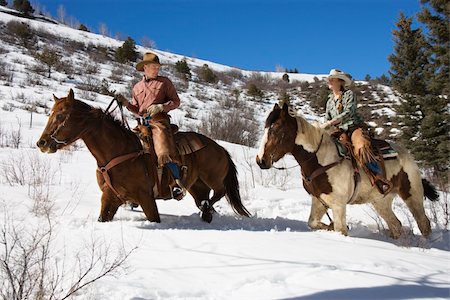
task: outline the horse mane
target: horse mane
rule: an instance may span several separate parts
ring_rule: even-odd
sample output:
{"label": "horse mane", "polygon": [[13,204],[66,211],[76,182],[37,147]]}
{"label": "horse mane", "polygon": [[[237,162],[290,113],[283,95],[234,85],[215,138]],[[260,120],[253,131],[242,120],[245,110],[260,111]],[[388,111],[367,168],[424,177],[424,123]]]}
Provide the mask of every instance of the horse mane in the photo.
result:
{"label": "horse mane", "polygon": [[[120,120],[108,113],[104,110],[100,108],[96,108],[84,102],[79,100],[75,100],[75,110],[80,113],[79,118],[88,118],[97,120],[103,123],[106,127],[111,127],[119,131],[126,136],[132,136],[136,138],[138,137],[135,134],[127,128],[125,126]],[[95,122],[90,125],[92,127],[96,126]],[[97,128],[93,128],[94,130]]]}
{"label": "horse mane", "polygon": [[295,144],[303,146],[308,152],[315,151],[315,149],[320,142],[323,135],[328,134],[318,126],[318,122],[310,123],[300,114],[296,114],[294,117],[297,122],[297,135],[295,140]]}

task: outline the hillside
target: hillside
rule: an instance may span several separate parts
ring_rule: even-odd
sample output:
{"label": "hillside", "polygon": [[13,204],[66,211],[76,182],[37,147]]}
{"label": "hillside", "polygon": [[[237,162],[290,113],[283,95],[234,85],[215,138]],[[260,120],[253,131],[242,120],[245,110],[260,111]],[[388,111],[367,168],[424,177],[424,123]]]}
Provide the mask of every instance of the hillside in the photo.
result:
{"label": "hillside", "polygon": [[[112,99],[104,95],[105,88],[129,95],[132,85],[143,76],[134,70],[134,63],[122,64],[115,62],[114,53],[123,42],[93,33],[72,29],[64,25],[21,18],[2,12],[0,19],[0,25],[2,45],[0,49],[1,61],[0,78],[5,83],[0,91],[4,94],[1,101],[7,101],[12,106],[29,110],[35,106],[38,113],[44,112],[50,105],[47,101],[53,93],[60,96],[66,94],[69,88],[74,88],[77,98],[105,105]],[[207,134],[217,131],[203,127],[206,119],[214,117],[214,111],[228,111],[225,115],[232,119],[232,115],[238,114],[243,126],[252,130],[251,135],[257,134],[268,109],[286,92],[290,99],[304,114],[314,118],[320,118],[323,113],[324,101],[327,90],[322,74],[288,74],[288,82],[282,80],[284,72],[257,72],[238,69],[203,60],[137,46],[140,55],[149,50],[158,53],[164,65],[161,73],[173,79],[182,100],[181,109],[174,113],[174,121],[184,128],[199,130]],[[372,120],[371,124],[384,138],[390,131],[390,117],[394,114],[390,107],[397,100],[389,87],[356,80],[354,89],[358,96],[360,109],[365,118]],[[51,68],[51,78],[48,78],[48,67],[39,60],[38,56],[48,52],[56,53],[58,61]],[[175,63],[184,59],[185,59],[193,75],[188,78],[174,70]],[[201,75],[205,63],[216,77],[211,80]],[[22,94],[16,95],[11,91],[18,86],[23,87],[26,103],[20,103]],[[257,140],[244,141],[231,137],[229,141],[240,142],[254,146]],[[241,112],[236,112],[233,108],[237,108]],[[1,6],[0,10],[8,10]],[[250,88],[256,87],[256,92]]]}
{"label": "hillside", "polygon": [[[285,170],[261,170],[255,163],[256,147],[262,134],[264,119],[284,89],[298,109],[310,119],[322,118],[318,104],[322,90],[321,74],[289,74],[289,83],[282,80],[283,73],[241,70],[211,62],[138,46],[138,52],[156,51],[165,65],[161,71],[175,81],[182,103],[181,107],[172,113],[173,121],[182,128],[203,132],[215,139],[229,152],[237,168],[242,201],[252,214],[251,218],[238,218],[224,198],[215,205],[216,214],[210,224],[202,222],[193,198],[188,194],[182,201],[157,201],[162,223],[149,223],[140,208],[133,210],[126,206],[120,207],[112,222],[97,223],[101,194],[96,181],[96,161],[82,142],[51,155],[40,153],[35,145],[47,121],[47,115],[53,104],[52,95],[65,96],[70,88],[74,89],[76,98],[96,107],[105,108],[111,101],[105,90],[115,90],[129,95],[132,84],[140,78],[132,63],[125,65],[114,62],[114,51],[122,42],[96,34],[75,30],[52,21],[24,19],[7,13],[0,6],[0,188],[0,292],[3,297],[12,281],[30,291],[29,299],[38,299],[53,292],[53,299],[60,299],[69,292],[92,280],[92,284],[74,293],[69,299],[202,299],[448,299],[450,295],[450,257],[448,200],[442,192],[440,202],[424,202],[434,233],[428,238],[422,237],[410,212],[401,200],[394,200],[394,211],[404,226],[405,234],[398,240],[389,239],[386,226],[370,205],[357,205],[347,207],[348,236],[326,231],[311,231],[307,225],[311,201],[300,180],[300,171],[292,157],[286,157],[276,165],[289,167]],[[374,128],[386,123],[394,113],[390,107],[397,99],[389,87],[358,81],[356,86],[361,96],[361,109],[374,117]],[[49,70],[37,59],[46,49],[59,55],[58,62]],[[189,81],[175,70],[174,64],[184,58],[193,72]],[[216,76],[215,82],[206,82],[201,71],[206,63]],[[12,267],[13,274],[26,274],[30,280],[23,282],[20,277],[11,279],[5,266]],[[256,85],[262,94],[249,93],[250,84]],[[131,115],[127,113],[131,127],[135,124]],[[107,276],[95,279],[108,270]]]}

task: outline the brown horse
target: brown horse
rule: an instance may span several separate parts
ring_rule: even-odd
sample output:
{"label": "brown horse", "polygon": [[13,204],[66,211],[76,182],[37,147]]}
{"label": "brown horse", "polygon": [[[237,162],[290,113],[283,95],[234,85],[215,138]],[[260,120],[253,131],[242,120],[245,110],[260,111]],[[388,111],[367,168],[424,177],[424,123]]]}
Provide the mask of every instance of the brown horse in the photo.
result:
{"label": "brown horse", "polygon": [[[292,154],[301,167],[304,187],[312,197],[312,205],[308,225],[313,229],[333,229],[346,235],[348,231],[346,221],[346,204],[354,204],[371,203],[377,212],[387,222],[392,238],[398,238],[402,232],[402,226],[392,210],[392,201],[397,194],[403,199],[417,222],[422,235],[427,236],[431,233],[430,223],[424,211],[423,202],[424,195],[431,200],[438,200],[438,195],[435,189],[429,182],[422,178],[418,166],[407,152],[399,147],[395,146],[398,155],[397,159],[385,161],[387,178],[393,183],[393,188],[390,193],[385,196],[381,195],[371,184],[369,179],[364,172],[360,169],[361,179],[360,183],[355,182],[353,175],[354,171],[351,161],[340,157],[331,136],[324,130],[311,124],[301,116],[289,109],[289,105],[285,103],[280,107],[277,103],[266,120],[264,137],[256,160],[261,169],[267,169],[288,153]],[[334,221],[329,225],[324,224],[321,220],[329,207],[333,213]]]}
{"label": "brown horse", "polygon": [[[160,218],[157,207],[154,193],[155,179],[154,165],[149,155],[143,151],[141,143],[137,136],[108,114],[100,109],[92,107],[85,103],[74,98],[74,94],[71,89],[67,97],[60,98],[54,97],[55,103],[52,109],[46,126],[37,144],[42,152],[52,153],[73,143],[79,139],[83,140],[89,150],[95,158],[99,167],[97,171],[97,180],[102,193],[99,221],[103,222],[112,220],[119,206],[127,200],[140,205],[149,221],[160,222]],[[225,196],[235,212],[243,216],[251,216],[241,202],[236,168],[228,152],[214,141],[202,135],[194,133],[179,133],[187,136],[194,135],[203,142],[204,147],[197,151],[182,157],[187,166],[186,180],[183,184],[195,200],[196,204],[202,211],[202,219],[209,222],[212,220],[213,204]],[[210,190],[215,191],[211,199]]]}

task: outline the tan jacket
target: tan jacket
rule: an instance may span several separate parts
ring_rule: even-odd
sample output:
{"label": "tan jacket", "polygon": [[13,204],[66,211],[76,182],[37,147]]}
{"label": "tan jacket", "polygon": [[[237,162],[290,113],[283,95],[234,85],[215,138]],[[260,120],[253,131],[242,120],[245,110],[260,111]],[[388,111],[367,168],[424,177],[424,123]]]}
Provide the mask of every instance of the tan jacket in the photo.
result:
{"label": "tan jacket", "polygon": [[159,76],[155,79],[146,80],[145,76],[144,78],[133,86],[132,94],[133,100],[126,106],[129,110],[143,117],[147,112],[148,107],[153,104],[164,104],[164,112],[168,112],[180,106],[180,100],[173,84],[167,77]]}

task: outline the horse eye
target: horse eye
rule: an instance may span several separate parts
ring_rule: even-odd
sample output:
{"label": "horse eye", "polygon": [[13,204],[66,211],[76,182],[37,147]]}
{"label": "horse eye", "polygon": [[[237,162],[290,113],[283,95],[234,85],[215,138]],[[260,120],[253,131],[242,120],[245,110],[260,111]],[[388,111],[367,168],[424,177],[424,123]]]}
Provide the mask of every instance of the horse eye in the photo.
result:
{"label": "horse eye", "polygon": [[62,114],[57,114],[56,116],[56,120],[59,121],[65,120],[64,119],[64,115]]}

